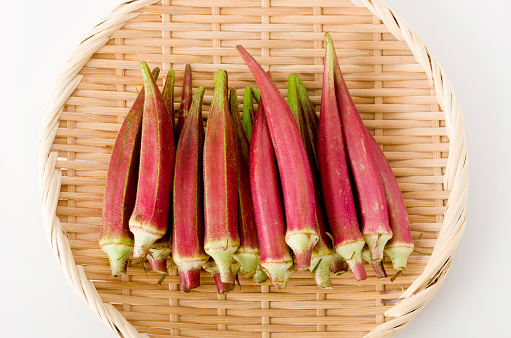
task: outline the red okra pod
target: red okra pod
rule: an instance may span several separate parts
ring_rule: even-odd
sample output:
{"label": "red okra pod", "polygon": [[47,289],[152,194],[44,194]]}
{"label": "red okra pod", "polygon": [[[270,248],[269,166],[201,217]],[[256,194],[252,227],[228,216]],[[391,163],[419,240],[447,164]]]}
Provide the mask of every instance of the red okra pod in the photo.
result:
{"label": "red okra pod", "polygon": [[180,290],[186,292],[200,285],[200,271],[202,266],[209,258],[204,249],[204,221],[203,162],[204,134],[202,115],[202,102],[205,89],[202,85],[196,93],[187,119],[183,127],[177,147],[173,191],[173,244],[172,257],[178,268],[180,283]]}
{"label": "red okra pod", "polygon": [[334,60],[334,75],[337,101],[348,158],[355,182],[361,214],[362,232],[371,254],[372,261],[382,260],[384,247],[387,242],[392,236],[392,231],[389,224],[388,214],[382,182],[368,134],[358,111],[351,97],[341,72],[331,37],[326,33],[327,45],[333,50]]}
{"label": "red okra pod", "polygon": [[276,155],[282,182],[282,186],[287,224],[286,241],[295,254],[298,270],[303,270],[310,267],[312,251],[319,238],[315,216],[315,201],[311,170],[309,166],[305,149],[297,124],[286,101],[272,81],[270,77],[250,54],[241,46],[236,47],[252,73],[258,85],[265,108],[268,125]]}
{"label": "red okra pod", "polygon": [[155,241],[160,238],[167,232],[169,211],[171,202],[172,189],[171,188],[174,164],[174,137],[169,115],[161,94],[154,80],[151,76],[147,64],[143,61],[141,65],[144,78],[145,97],[141,140],[140,165],[135,206],[129,222],[129,227],[134,236],[134,257],[144,256]]}
{"label": "red okra pod", "polygon": [[381,176],[386,199],[390,224],[393,233],[393,237],[386,244],[384,251],[391,259],[394,269],[399,270],[405,270],[409,255],[413,252],[414,246],[410,231],[408,216],[406,208],[399,186],[391,168],[383,152],[372,135],[368,132],[370,141],[375,155],[376,160]]}
{"label": "red okra pod", "polygon": [[279,187],[277,167],[275,161],[275,155],[263,105],[261,101],[253,130],[252,139],[250,146],[250,184],[258,235],[261,251],[260,264],[270,279],[272,285],[282,287],[286,282],[286,272],[293,264],[293,260],[285,240],[286,229],[282,202]]}
{"label": "red okra pod", "polygon": [[334,57],[332,45],[328,43],[325,58],[325,62],[318,135],[318,157],[322,188],[329,223],[334,244],[335,251],[342,256],[350,267],[356,279],[361,280],[367,278],[361,254],[365,243],[364,239],[360,231],[350,179],[340,118],[337,104],[334,77]]}
{"label": "red okra pod", "polygon": [[227,100],[227,72],[219,70],[216,77],[216,82],[213,100],[210,111],[205,139],[204,152],[204,182],[205,204],[205,252],[213,258],[218,268],[222,282],[231,283],[235,280],[231,270],[232,257],[240,245],[237,223],[238,192],[237,187],[237,169],[234,131]]}
{"label": "red okra pod", "polygon": [[[102,224],[99,242],[101,248],[109,257],[112,276],[117,277],[125,274],[129,258],[133,251],[134,240],[129,228],[128,222],[135,204],[139,166],[141,131],[145,92],[143,88],[137,96],[119,131],[113,148],[109,165],[105,190]],[[156,80],[159,73],[159,68],[154,68],[152,75]]]}

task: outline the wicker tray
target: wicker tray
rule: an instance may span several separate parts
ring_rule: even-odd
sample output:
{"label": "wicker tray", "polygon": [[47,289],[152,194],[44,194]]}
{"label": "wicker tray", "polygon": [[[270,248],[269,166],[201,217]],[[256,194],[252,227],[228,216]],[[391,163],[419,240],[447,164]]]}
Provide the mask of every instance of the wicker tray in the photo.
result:
{"label": "wicker tray", "polygon": [[[205,337],[289,337],[374,336],[391,335],[403,328],[435,294],[442,282],[464,228],[467,197],[467,157],[463,121],[456,97],[440,66],[411,28],[380,0],[325,0],[313,1],[263,0],[195,0],[140,0],[122,4],[90,32],[70,58],[56,84],[48,104],[40,140],[40,186],[45,225],[51,245],[69,281],[96,314],[120,336],[135,337],[148,335],[152,337],[186,336]],[[185,63],[192,63],[195,89],[199,84],[206,86],[204,113],[209,110],[216,69],[223,68],[229,72],[229,85],[239,89],[256,83],[233,46],[242,43],[271,73],[276,83],[286,96],[287,75],[292,72],[301,75],[319,111],[324,50],[323,35],[328,30],[334,39],[348,86],[368,128],[372,130],[384,150],[399,181],[409,212],[413,237],[418,238],[406,272],[395,281],[377,279],[369,267],[367,281],[356,281],[350,273],[333,278],[333,290],[320,290],[308,272],[294,273],[287,289],[280,291],[242,279],[242,287],[227,295],[218,295],[211,276],[203,273],[201,287],[186,295],[178,291],[177,271],[173,270],[160,287],[156,285],[158,277],[150,274],[148,279],[140,266],[132,266],[123,278],[110,278],[107,257],[98,246],[105,178],[112,146],[121,123],[142,83],[139,62],[146,59],[150,66],[176,70],[178,96]],[[390,275],[395,272],[387,261],[386,268]]]}

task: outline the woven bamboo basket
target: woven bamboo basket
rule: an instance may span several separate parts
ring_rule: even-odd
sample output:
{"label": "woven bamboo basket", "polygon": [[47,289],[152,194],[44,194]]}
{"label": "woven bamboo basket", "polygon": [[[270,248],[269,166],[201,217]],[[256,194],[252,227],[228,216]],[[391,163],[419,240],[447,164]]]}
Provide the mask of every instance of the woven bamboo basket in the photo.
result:
{"label": "woven bamboo basket", "polygon": [[[91,30],[70,58],[53,89],[46,112],[39,144],[41,197],[46,229],[51,246],[72,286],[97,315],[120,337],[172,337],[176,336],[215,337],[330,337],[390,336],[402,329],[434,295],[442,283],[464,229],[467,198],[467,154],[463,120],[456,95],[438,63],[412,29],[380,0],[272,0],[172,0],[138,0],[122,4]],[[205,273],[201,277],[202,286],[188,294],[178,291],[177,270],[172,270],[161,286],[157,285],[158,276],[145,273],[140,266],[130,266],[128,274],[120,278],[111,278],[107,257],[98,246],[105,179],[112,146],[123,119],[142,84],[139,62],[145,59],[150,66],[176,70],[178,98],[185,64],[192,63],[194,86],[206,85],[204,109],[206,119],[212,96],[215,71],[220,68],[229,71],[229,85],[239,89],[240,100],[244,86],[254,86],[255,82],[234,47],[242,43],[270,73],[285,96],[288,73],[300,74],[319,112],[324,50],[324,34],[327,30],[332,35],[348,85],[365,123],[382,147],[397,177],[408,209],[416,250],[409,259],[408,269],[392,283],[389,278],[377,279],[369,267],[367,281],[356,281],[350,272],[334,278],[332,290],[318,289],[308,272],[294,273],[286,290],[277,290],[242,279],[241,287],[230,293],[218,295],[212,277]],[[394,272],[388,259],[385,266],[391,276]]]}

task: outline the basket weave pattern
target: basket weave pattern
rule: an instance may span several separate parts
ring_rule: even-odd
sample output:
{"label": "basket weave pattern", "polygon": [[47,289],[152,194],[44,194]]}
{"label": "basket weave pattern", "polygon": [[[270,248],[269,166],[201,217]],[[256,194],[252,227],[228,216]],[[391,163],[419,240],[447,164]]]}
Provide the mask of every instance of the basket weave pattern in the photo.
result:
{"label": "basket weave pattern", "polygon": [[[39,143],[40,187],[45,225],[50,243],[74,289],[102,320],[121,336],[269,337],[376,336],[392,335],[404,327],[435,294],[442,282],[464,229],[467,198],[467,156],[463,120],[456,96],[438,63],[414,32],[400,17],[379,0],[322,0],[318,1],[288,0],[196,0],[138,0],[121,5],[90,32],[70,58],[53,89],[47,108]],[[222,68],[229,72],[229,86],[237,88],[240,100],[244,86],[255,86],[255,82],[234,47],[241,43],[270,73],[285,96],[288,73],[300,74],[318,111],[321,91],[324,49],[324,34],[329,31],[335,43],[347,84],[365,123],[382,147],[396,175],[408,209],[416,250],[409,259],[408,269],[395,281],[377,279],[367,265],[369,279],[357,282],[350,273],[333,278],[333,290],[319,290],[309,272],[294,273],[286,290],[277,290],[242,279],[241,287],[226,295],[218,295],[212,278],[204,272],[201,278],[201,287],[186,295],[178,291],[177,270],[173,269],[160,287],[156,285],[159,276],[145,273],[140,265],[129,266],[127,276],[111,278],[107,258],[98,245],[105,180],[111,151],[118,131],[142,83],[139,61],[146,60],[150,66],[176,70],[176,98],[180,96],[185,63],[192,64],[194,90],[200,85],[206,86],[203,111],[206,119],[213,92],[215,70]],[[385,266],[390,275],[395,272],[388,259]]]}

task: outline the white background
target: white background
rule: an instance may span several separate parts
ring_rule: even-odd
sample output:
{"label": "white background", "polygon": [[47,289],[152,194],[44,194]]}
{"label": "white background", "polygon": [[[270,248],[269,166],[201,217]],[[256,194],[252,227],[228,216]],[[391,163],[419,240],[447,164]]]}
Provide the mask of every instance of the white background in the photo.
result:
{"label": "white background", "polygon": [[[444,68],[459,97],[465,117],[470,163],[470,185],[467,227],[445,282],[435,297],[402,333],[401,337],[470,337],[509,336],[508,324],[511,313],[511,269],[508,265],[511,234],[511,226],[508,213],[511,208],[510,164],[511,88],[511,0],[474,1],[470,0],[387,0],[388,4],[415,29]],[[91,0],[85,1],[48,0],[44,1],[2,1],[1,39],[0,136],[1,161],[0,170],[0,246],[2,261],[0,279],[0,337],[114,337],[107,327],[97,319],[71,288],[51,251],[44,233],[38,194],[37,163],[37,140],[46,101],[58,73],[83,36],[120,2],[113,0]]]}

